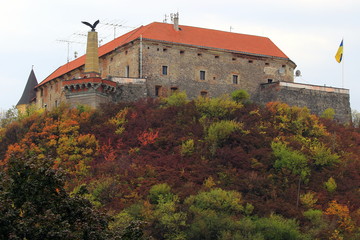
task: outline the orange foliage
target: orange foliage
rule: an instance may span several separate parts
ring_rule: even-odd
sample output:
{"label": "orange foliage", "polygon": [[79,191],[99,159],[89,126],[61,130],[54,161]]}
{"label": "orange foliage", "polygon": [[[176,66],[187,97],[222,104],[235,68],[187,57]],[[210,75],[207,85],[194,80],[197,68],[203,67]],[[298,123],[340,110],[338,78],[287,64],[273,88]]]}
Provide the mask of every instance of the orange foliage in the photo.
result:
{"label": "orange foliage", "polygon": [[355,229],[354,224],[350,216],[350,212],[347,206],[342,204],[336,203],[338,202],[334,200],[329,203],[329,207],[326,209],[325,214],[327,215],[331,215],[337,217],[337,221],[339,225],[339,228],[345,231],[346,232],[351,232]]}
{"label": "orange foliage", "polygon": [[159,132],[157,131],[144,131],[138,135],[138,139],[141,143],[141,145],[145,146],[149,144],[153,144],[158,137]]}

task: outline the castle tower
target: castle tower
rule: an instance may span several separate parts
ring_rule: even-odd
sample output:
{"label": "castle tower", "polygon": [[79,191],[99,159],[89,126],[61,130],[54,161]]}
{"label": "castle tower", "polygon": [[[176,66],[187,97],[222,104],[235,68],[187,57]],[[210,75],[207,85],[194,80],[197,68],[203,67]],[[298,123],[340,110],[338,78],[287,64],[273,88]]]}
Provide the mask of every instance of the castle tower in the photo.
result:
{"label": "castle tower", "polygon": [[99,67],[98,46],[98,33],[95,31],[91,31],[89,32],[88,33],[87,42],[87,46],[85,60],[85,68],[84,72],[87,78],[88,77],[99,77],[100,73]]}
{"label": "castle tower", "polygon": [[35,75],[33,69],[32,69],[28,78],[25,88],[21,97],[19,101],[16,106],[16,107],[20,112],[24,112],[26,111],[26,107],[35,101],[36,97],[36,93],[34,88],[38,85],[38,83]]}

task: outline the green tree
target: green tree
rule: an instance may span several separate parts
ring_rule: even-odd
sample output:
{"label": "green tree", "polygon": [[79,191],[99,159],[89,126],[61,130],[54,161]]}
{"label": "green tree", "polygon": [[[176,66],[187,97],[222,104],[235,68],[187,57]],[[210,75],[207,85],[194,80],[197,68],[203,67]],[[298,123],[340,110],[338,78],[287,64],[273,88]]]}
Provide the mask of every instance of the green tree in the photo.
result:
{"label": "green tree", "polygon": [[51,168],[51,161],[47,160],[40,162],[36,158],[24,159],[16,159],[12,158],[8,162],[1,179],[0,190],[0,239],[7,239],[106,239],[107,223],[108,221],[106,217],[93,209],[90,202],[77,195],[71,198],[64,190],[64,178],[62,172]]}

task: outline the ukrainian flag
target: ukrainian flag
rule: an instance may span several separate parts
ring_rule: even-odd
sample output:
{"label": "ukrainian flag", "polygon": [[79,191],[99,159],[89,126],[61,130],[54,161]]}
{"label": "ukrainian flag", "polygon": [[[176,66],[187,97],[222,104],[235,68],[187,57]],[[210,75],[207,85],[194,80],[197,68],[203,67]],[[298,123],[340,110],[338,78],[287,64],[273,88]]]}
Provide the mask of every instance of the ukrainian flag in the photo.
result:
{"label": "ukrainian flag", "polygon": [[336,61],[339,63],[342,61],[343,53],[343,40],[342,40],[338,50],[335,56]]}

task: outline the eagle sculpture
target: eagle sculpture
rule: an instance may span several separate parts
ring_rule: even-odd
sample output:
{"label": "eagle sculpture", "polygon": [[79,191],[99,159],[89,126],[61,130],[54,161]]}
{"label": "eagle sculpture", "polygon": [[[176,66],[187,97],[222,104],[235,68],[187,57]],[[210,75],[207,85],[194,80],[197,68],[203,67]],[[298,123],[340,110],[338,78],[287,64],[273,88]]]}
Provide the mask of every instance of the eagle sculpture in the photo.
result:
{"label": "eagle sculpture", "polygon": [[82,21],[82,23],[90,27],[91,27],[91,31],[95,31],[95,29],[97,25],[99,22],[99,20],[97,20],[97,22],[96,20],[94,24],[87,23],[89,22]]}

